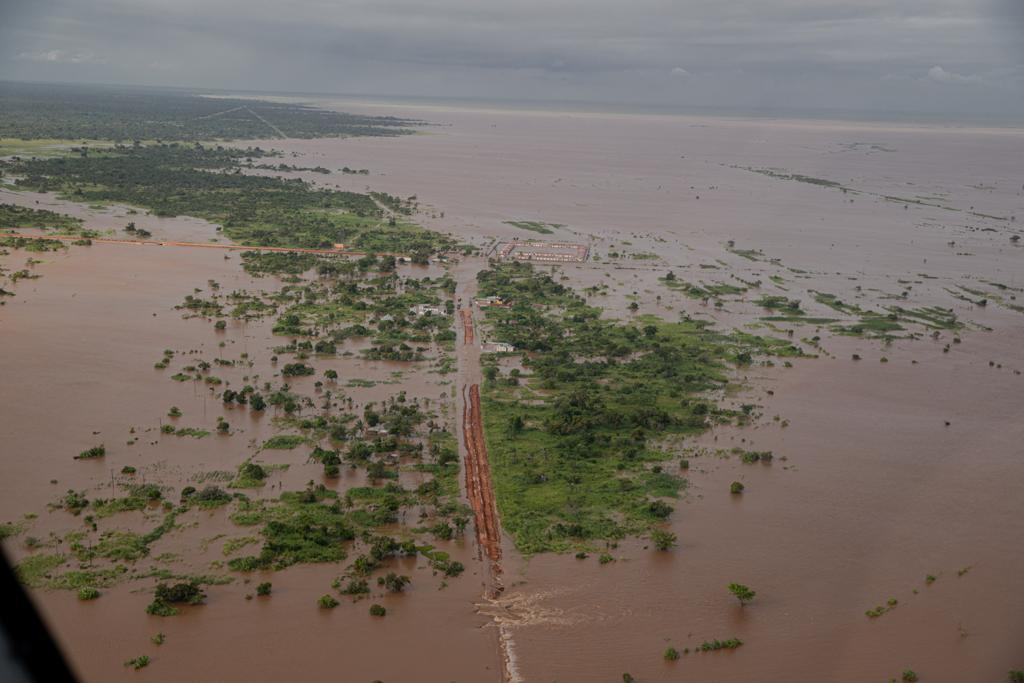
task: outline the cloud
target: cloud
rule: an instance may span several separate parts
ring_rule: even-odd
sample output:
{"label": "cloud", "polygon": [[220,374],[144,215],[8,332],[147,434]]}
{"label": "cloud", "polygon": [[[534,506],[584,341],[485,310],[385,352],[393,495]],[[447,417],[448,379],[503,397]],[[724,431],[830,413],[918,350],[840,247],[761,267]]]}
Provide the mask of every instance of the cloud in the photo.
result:
{"label": "cloud", "polygon": [[982,81],[977,75],[970,75],[966,76],[955,72],[948,71],[937,65],[930,68],[927,73],[927,79],[940,83],[977,83]]}
{"label": "cloud", "polygon": [[53,49],[41,51],[30,51],[22,52],[17,55],[17,60],[43,63],[62,64],[105,64],[106,60],[99,58],[88,50],[74,52],[70,52],[59,49]]}
{"label": "cloud", "polygon": [[[60,80],[276,91],[597,102],[636,105],[866,109],[880,111],[989,112],[1018,118],[1024,114],[1024,80],[1007,72],[1024,61],[1024,1],[1011,0],[688,0],[679,3],[662,0],[430,0],[291,0],[284,4],[245,0],[0,0],[0,80]],[[667,80],[686,87],[665,88]]]}

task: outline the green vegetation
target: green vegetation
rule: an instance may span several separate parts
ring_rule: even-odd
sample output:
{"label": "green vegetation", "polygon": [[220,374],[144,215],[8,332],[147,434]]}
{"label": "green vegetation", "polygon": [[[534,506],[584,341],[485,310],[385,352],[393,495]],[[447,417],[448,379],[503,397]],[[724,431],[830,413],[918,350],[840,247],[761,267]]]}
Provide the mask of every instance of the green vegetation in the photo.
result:
{"label": "green vegetation", "polygon": [[273,449],[290,450],[306,443],[306,438],[300,435],[284,434],[278,434],[265,441],[260,448],[265,449]]}
{"label": "green vegetation", "polygon": [[672,647],[668,647],[663,654],[663,658],[667,661],[677,661],[680,657],[680,653],[676,648]]}
{"label": "green vegetation", "polygon": [[380,617],[386,616],[387,611],[382,605],[374,603],[370,607],[369,612],[371,616]]}
{"label": "green vegetation", "polygon": [[730,493],[735,495],[744,493],[745,487],[743,483],[737,481],[733,481],[730,485]]}
{"label": "green vegetation", "polygon": [[548,223],[537,221],[515,220],[511,221],[504,221],[504,223],[521,229],[543,234],[552,234],[555,229],[565,227],[564,224],[552,223]]}
{"label": "green vegetation", "polygon": [[733,166],[733,168],[741,169],[768,176],[775,179],[788,180],[833,188],[841,188],[843,187],[840,183],[826,179],[795,173],[789,173],[778,169],[764,168],[756,168]]}
{"label": "green vegetation", "polygon": [[51,573],[66,562],[66,556],[59,554],[43,554],[39,553],[28,556],[15,567],[15,572],[20,582],[29,587],[42,587],[50,577]]}
{"label": "green vegetation", "polygon": [[93,587],[83,587],[78,590],[77,596],[79,600],[86,601],[93,600],[99,598],[101,594],[99,590]]}
{"label": "green vegetation", "polygon": [[6,522],[4,523],[0,523],[0,541],[4,540],[11,537],[16,536],[24,532],[26,526],[26,522]]}
{"label": "green vegetation", "polygon": [[369,252],[395,251],[424,256],[454,246],[447,237],[387,217],[370,195],[317,188],[302,180],[250,175],[239,172],[244,160],[270,155],[262,149],[238,149],[172,144],[119,146],[101,151],[81,152],[76,156],[48,159],[25,159],[0,162],[0,170],[16,176],[16,186],[41,191],[56,191],[79,202],[125,202],[148,209],[159,216],[192,215],[221,224],[227,236],[244,244],[267,246],[330,248],[338,242]]}
{"label": "green vegetation", "polygon": [[869,618],[877,618],[890,611],[898,605],[898,600],[894,598],[889,598],[885,606],[876,606],[875,608],[867,610],[865,613]]}
{"label": "green vegetation", "polygon": [[[29,252],[39,253],[60,251],[68,248],[65,244],[59,241],[37,238],[15,237],[0,237],[0,247],[4,247],[14,249],[23,249]],[[19,279],[17,276],[26,277],[29,271],[17,271],[10,276],[13,281]],[[0,168],[0,173],[2,173],[2,168]]]}
{"label": "green vegetation", "polygon": [[671,289],[682,292],[692,299],[703,300],[732,295],[738,295],[746,292],[749,288],[730,284],[718,282],[710,283],[702,282],[698,285],[692,284],[679,279],[673,271],[669,271],[666,275],[658,280]]}
{"label": "green vegetation", "polygon": [[144,88],[17,83],[0,83],[0,138],[95,140],[168,140],[260,139],[283,136],[295,138],[366,136],[394,136],[413,132],[406,127],[417,122],[402,119],[345,114],[296,104],[242,99],[210,98],[191,93]]}
{"label": "green vegetation", "polygon": [[23,207],[11,204],[0,204],[0,229],[25,228],[51,229],[64,234],[80,234],[81,219],[48,210]]}
{"label": "green vegetation", "polygon": [[735,597],[736,597],[742,606],[753,600],[757,593],[741,583],[729,583],[728,588],[729,592]]}
{"label": "green vegetation", "polygon": [[759,462],[766,464],[770,464],[774,458],[772,451],[741,451],[740,456],[741,462],[745,464],[751,464]]}
{"label": "green vegetation", "polygon": [[913,670],[907,669],[902,672],[901,676],[901,680],[905,683],[914,683],[919,680],[918,676]]}
{"label": "green vegetation", "polygon": [[229,484],[229,488],[257,488],[261,487],[265,484],[268,473],[268,469],[261,465],[252,461],[248,461],[239,466],[237,477]]}
{"label": "green vegetation", "polygon": [[271,595],[272,591],[272,584],[269,582],[263,582],[258,585],[256,589],[256,594],[260,596],[267,596]]}
{"label": "green vegetation", "polygon": [[173,606],[177,604],[198,605],[205,601],[206,596],[195,579],[171,585],[162,582],[157,585],[153,600],[146,608],[147,613],[157,616],[172,616],[178,613],[177,608]]}
{"label": "green vegetation", "polygon": [[659,445],[662,436],[700,434],[712,424],[737,420],[741,414],[719,408],[707,395],[726,386],[728,364],[749,364],[757,354],[800,355],[800,350],[787,341],[739,333],[727,335],[711,331],[706,323],[688,318],[674,324],[654,317],[641,317],[629,325],[600,318],[600,312],[570,290],[523,264],[508,262],[479,274],[480,296],[501,296],[510,306],[488,308],[486,322],[493,336],[532,353],[523,360],[531,375],[485,370],[483,418],[502,523],[522,552],[562,551],[597,540],[647,533],[673,512],[665,499],[677,498],[686,480],[655,465],[674,456]]}
{"label": "green vegetation", "polygon": [[279,275],[299,275],[315,267],[320,260],[315,254],[294,252],[266,252],[246,251],[241,254],[244,270],[249,274],[258,276],[270,274]]}
{"label": "green vegetation", "polygon": [[329,594],[325,594],[318,599],[318,606],[323,609],[331,609],[335,608],[340,605],[339,601]]}
{"label": "green vegetation", "polygon": [[801,316],[804,314],[800,306],[800,301],[788,299],[787,297],[776,295],[764,295],[754,303],[757,305],[770,310],[778,310],[782,311],[788,315]]}
{"label": "green vegetation", "polygon": [[75,459],[92,459],[102,457],[106,454],[106,448],[102,445],[92,447],[80,453],[79,455],[75,456]]}
{"label": "green vegetation", "polygon": [[744,643],[736,637],[721,641],[716,639],[711,641],[704,641],[697,649],[702,652],[707,652],[725,649],[735,649],[741,646]]}
{"label": "green vegetation", "polygon": [[150,662],[150,657],[146,655],[141,655],[141,656],[125,661],[123,665],[127,668],[131,668],[135,670],[139,670],[148,666]]}
{"label": "green vegetation", "polygon": [[651,541],[659,551],[665,551],[669,550],[676,545],[677,541],[676,534],[660,529],[654,529],[651,533]]}

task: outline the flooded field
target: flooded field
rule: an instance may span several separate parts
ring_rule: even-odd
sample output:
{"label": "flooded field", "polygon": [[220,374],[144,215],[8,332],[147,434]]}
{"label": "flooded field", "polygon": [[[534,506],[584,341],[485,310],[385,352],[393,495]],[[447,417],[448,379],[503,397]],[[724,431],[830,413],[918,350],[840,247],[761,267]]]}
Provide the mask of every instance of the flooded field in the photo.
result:
{"label": "flooded field", "polygon": [[[626,671],[639,680],[887,680],[912,667],[924,681],[1004,680],[1007,670],[1023,668],[1024,595],[1018,590],[1024,533],[1018,502],[1024,474],[1024,175],[1024,132],[834,123],[405,108],[332,101],[323,106],[434,122],[411,137],[246,142],[286,151],[296,165],[328,167],[333,173],[282,173],[332,187],[418,198],[417,222],[487,250],[512,239],[580,243],[590,248],[587,263],[535,264],[614,317],[706,318],[720,328],[791,338],[808,356],[734,370],[740,390],[720,398],[730,406],[754,405],[750,427],[722,426],[675,446],[689,459],[688,483],[670,523],[679,547],[665,554],[636,539],[594,550],[586,560],[553,553],[524,558],[506,536],[502,551],[504,594],[486,600],[487,571],[470,534],[445,546],[467,569],[442,590],[423,558],[397,560],[414,581],[406,595],[387,596],[388,618],[373,621],[362,602],[327,611],[314,606],[340,570],[332,565],[295,566],[273,574],[273,598],[247,600],[249,576],[208,588],[208,605],[165,620],[143,612],[150,583],[121,583],[96,601],[80,602],[68,591],[34,591],[80,673],[89,681],[133,675],[121,662],[146,651],[155,659],[145,676],[161,680],[247,680],[302,675],[350,680],[618,680]],[[174,306],[213,279],[223,291],[280,288],[279,279],[246,276],[236,256],[193,249],[96,245],[40,255],[11,250],[0,265],[17,270],[32,255],[41,278],[20,280],[0,311],[2,479],[0,522],[37,514],[25,534],[42,539],[80,523],[45,507],[71,488],[101,495],[124,465],[180,489],[202,472],[233,470],[274,432],[270,418],[221,404],[207,386],[168,379],[174,371],[153,369],[163,350],[251,360],[253,365],[216,370],[234,385],[276,373],[270,320],[232,321],[218,334],[207,319],[183,319]],[[461,352],[456,374],[350,356],[317,365],[374,386],[346,386],[345,395],[362,405],[405,389],[457,425],[460,386],[480,382],[477,351]],[[175,571],[205,573],[223,559],[221,535],[238,535],[223,509],[191,512],[152,551],[172,554]],[[162,238],[203,241],[216,236],[215,227],[199,220],[129,216],[124,208],[86,209],[51,197],[0,190],[0,199],[86,217],[86,228],[119,230],[128,218]],[[322,479],[320,467],[285,451],[263,451],[261,461],[290,467],[272,472],[264,496]],[[212,426],[222,414],[234,433],[197,439],[160,435],[170,405],[182,409],[181,424]],[[457,299],[470,300],[482,258],[453,265]],[[728,452],[734,447],[774,452],[772,464],[745,464]],[[76,461],[71,457],[95,440],[108,448],[102,462]],[[757,599],[742,607],[725,589],[733,581],[756,589]],[[734,650],[697,653],[702,642],[734,638],[744,643]],[[153,510],[131,513],[133,528],[149,528],[159,520]],[[337,489],[365,484],[363,474],[344,470]],[[23,535],[6,541],[16,560],[29,554]],[[297,377],[293,384],[311,393],[314,377]],[[158,650],[148,644],[158,630],[168,637]],[[676,662],[662,659],[668,646],[684,654]],[[880,605],[893,607],[873,619],[864,612]],[[746,485],[741,497],[728,492],[734,480]],[[368,175],[342,174],[342,167],[370,169]]]}
{"label": "flooded field", "polygon": [[[279,287],[274,278],[254,280],[242,271],[237,257],[191,249],[97,245],[35,256],[38,280],[20,280],[0,312],[0,338],[3,349],[3,479],[19,486],[6,488],[0,507],[0,520],[15,521],[32,512],[26,531],[6,544],[17,562],[30,554],[24,540],[30,535],[46,545],[84,523],[63,510],[46,510],[70,488],[93,496],[115,496],[123,465],[137,468],[134,480],[181,488],[236,469],[274,430],[272,412],[259,418],[239,407],[227,407],[203,384],[171,381],[172,371],[153,368],[164,348],[226,358],[248,354],[252,367],[216,369],[221,378],[240,386],[243,375],[274,375],[269,322],[234,322],[215,335],[210,321],[183,318],[175,308],[187,294],[215,279],[224,290]],[[147,651],[154,662],[146,673],[158,680],[246,680],[257,674],[286,679],[298,670],[322,677],[342,669],[357,679],[409,680],[423,678],[423,663],[440,651],[459,649],[467,654],[426,672],[429,680],[478,680],[501,674],[495,633],[475,611],[482,584],[470,543],[459,540],[441,545],[467,566],[466,574],[444,585],[423,559],[402,558],[394,568],[414,578],[403,594],[385,597],[386,620],[366,616],[367,601],[319,611],[315,603],[342,571],[338,564],[299,566],[276,572],[260,571],[208,589],[208,603],[171,618],[150,617],[144,610],[154,580],[138,580],[104,589],[102,599],[81,603],[71,591],[39,591],[36,596],[84,680],[107,680],[134,675],[121,662]],[[227,509],[192,510],[177,520],[179,528],[157,541],[149,556],[131,565],[141,573],[158,563],[180,574],[217,572],[226,560],[225,542],[248,533],[228,520]],[[450,381],[405,364],[339,358],[319,365],[336,368],[345,394],[359,404],[381,400],[401,389],[450,415]],[[265,489],[246,493],[274,497],[280,489],[300,489],[311,479],[341,491],[366,484],[365,475],[344,469],[340,479],[324,479],[319,464],[306,462],[306,452],[262,450],[259,461],[288,468],[273,471]],[[181,409],[177,424],[213,429],[219,415],[233,427],[230,436],[215,434],[197,439],[160,433],[170,405]],[[160,521],[159,508],[120,515],[101,527],[145,531]],[[108,454],[97,461],[77,461],[71,457],[93,442],[103,442]],[[260,581],[273,581],[273,598],[246,599]],[[14,250],[0,260],[5,267],[20,266],[26,253]],[[149,639],[161,631],[167,642],[155,649]],[[297,389],[313,386],[313,377],[293,380]],[[399,645],[407,657],[397,658],[388,653]]]}

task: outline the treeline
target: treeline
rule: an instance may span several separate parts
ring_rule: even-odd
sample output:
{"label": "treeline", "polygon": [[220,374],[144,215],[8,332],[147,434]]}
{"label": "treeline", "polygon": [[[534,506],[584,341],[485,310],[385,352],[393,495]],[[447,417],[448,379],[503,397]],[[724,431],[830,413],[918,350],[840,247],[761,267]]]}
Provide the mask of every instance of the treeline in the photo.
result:
{"label": "treeline", "polygon": [[228,236],[241,243],[258,246],[330,248],[339,243],[369,251],[394,251],[424,255],[453,246],[448,238],[415,226],[383,219],[383,211],[367,194],[318,188],[302,180],[242,174],[241,165],[275,154],[259,148],[237,149],[195,144],[168,143],[155,145],[125,145],[102,151],[77,150],[75,155],[45,159],[15,159],[0,163],[0,168],[17,177],[17,186],[33,190],[60,192],[74,200],[89,203],[122,202],[144,207],[159,216],[191,215],[220,223]]}
{"label": "treeline", "polygon": [[77,228],[82,222],[79,218],[43,209],[38,209],[10,204],[0,204],[0,228],[25,228],[58,229],[65,230]]}

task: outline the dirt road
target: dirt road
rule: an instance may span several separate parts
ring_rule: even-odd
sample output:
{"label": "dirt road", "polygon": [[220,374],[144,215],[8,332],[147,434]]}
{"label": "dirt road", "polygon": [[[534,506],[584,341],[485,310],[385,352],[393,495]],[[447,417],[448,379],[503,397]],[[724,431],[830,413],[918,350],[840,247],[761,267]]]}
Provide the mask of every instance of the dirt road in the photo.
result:
{"label": "dirt road", "polygon": [[461,343],[457,344],[459,398],[461,403],[462,425],[460,443],[465,471],[465,489],[467,499],[474,512],[474,523],[480,556],[489,566],[488,597],[496,597],[503,589],[501,575],[502,537],[483,428],[479,385],[482,381],[480,362],[480,348],[476,340],[474,317],[472,302],[476,292],[476,274],[486,263],[481,259],[466,258],[459,263],[454,273],[457,284],[456,292],[459,309]]}

